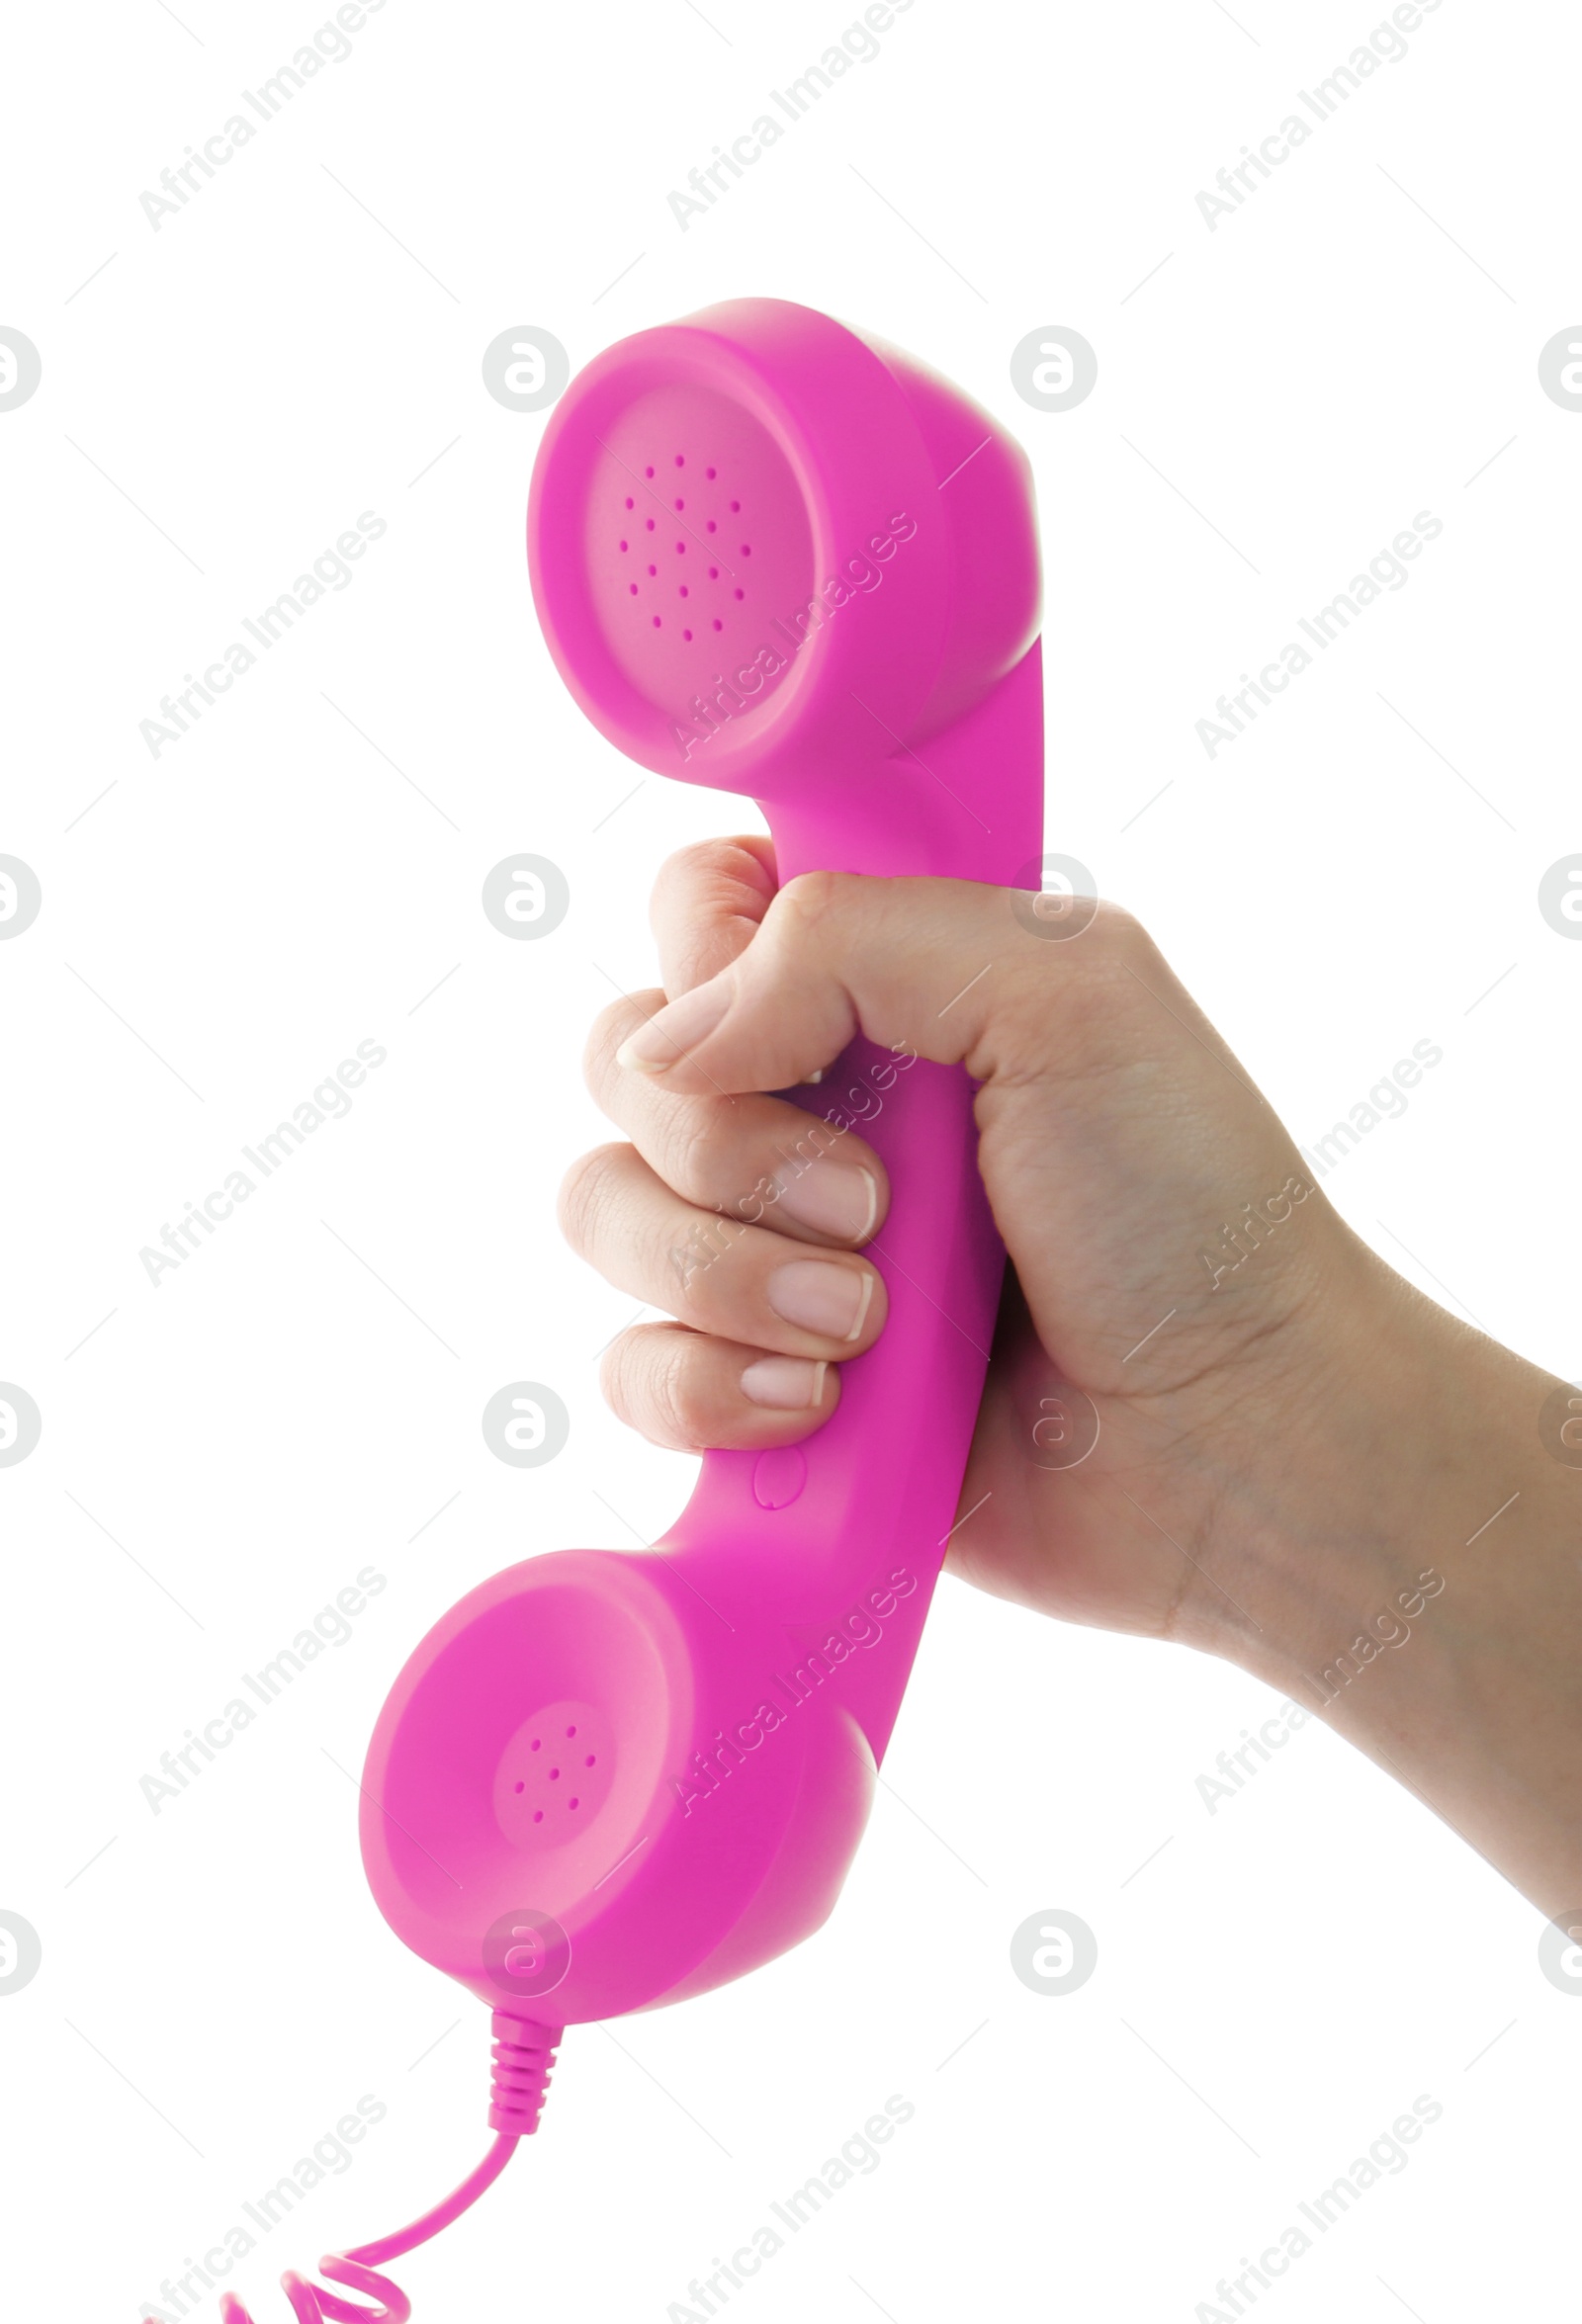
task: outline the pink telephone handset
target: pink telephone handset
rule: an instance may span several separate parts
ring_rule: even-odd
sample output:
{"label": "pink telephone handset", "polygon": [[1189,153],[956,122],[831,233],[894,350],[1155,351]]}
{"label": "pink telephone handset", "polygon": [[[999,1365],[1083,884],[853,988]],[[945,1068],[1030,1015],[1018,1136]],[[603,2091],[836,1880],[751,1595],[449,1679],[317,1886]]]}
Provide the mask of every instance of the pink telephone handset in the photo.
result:
{"label": "pink telephone handset", "polygon": [[[889,1322],[874,1349],[845,1365],[835,1416],[798,1449],[707,1453],[689,1506],[652,1551],[571,1550],[531,1557],[471,1592],[424,1637],[396,1681],[373,1734],[363,1781],[361,1847],[375,1900],[398,1937],[492,2010],[495,2143],[474,2176],[414,2227],[324,2263],[324,2273],[389,2304],[371,2309],[285,2278],[299,2318],[405,2319],[406,2299],[376,2268],[437,2231],[482,2193],[537,2119],[563,2028],[687,1998],[750,1970],[816,1932],[831,1912],[862,1831],[955,1512],[987,1362],[1004,1259],[978,1173],[968,1076],[861,1039],[797,1102],[872,1142],[893,1184],[889,1220],[870,1253],[887,1282]],[[813,868],[1017,884],[1040,853],[1043,774],[1037,559],[1030,473],[1021,450],[978,408],[913,360],[800,304],[747,299],[629,338],[595,358],[565,392],[544,435],[531,486],[527,543],[536,609],[559,672],[595,727],[648,769],[756,799],[769,819],[781,881]]]}

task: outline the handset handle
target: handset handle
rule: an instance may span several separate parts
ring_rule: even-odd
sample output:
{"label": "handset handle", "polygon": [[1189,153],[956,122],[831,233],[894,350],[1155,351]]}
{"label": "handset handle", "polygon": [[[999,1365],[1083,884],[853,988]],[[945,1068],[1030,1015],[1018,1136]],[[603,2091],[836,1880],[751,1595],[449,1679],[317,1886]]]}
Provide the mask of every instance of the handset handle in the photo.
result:
{"label": "handset handle", "polygon": [[[891,1181],[890,1214],[867,1253],[884,1278],[890,1304],[885,1330],[873,1348],[843,1366],[840,1405],[829,1422],[801,1445],[762,1452],[707,1451],[691,1502],[658,1548],[680,1561],[709,1600],[771,1597],[793,1643],[816,1643],[850,1602],[916,1641],[955,1516],[993,1334],[1005,1256],[978,1170],[972,1084],[964,1069],[886,1050],[859,1036],[821,1084],[791,1092],[795,1102],[840,1131],[857,1128],[883,1161]],[[920,763],[908,752],[888,763],[895,787],[905,783],[910,812],[897,814],[882,778],[865,787],[870,811],[843,807],[839,822],[775,803],[768,810],[782,881],[811,868],[962,877],[1008,886],[1024,877],[1040,846],[1042,776],[1041,668],[1037,644],[971,713],[922,746],[931,795],[919,806]],[[893,1678],[876,1689],[864,1723],[877,1758],[896,1707]],[[964,804],[990,802],[992,823]],[[874,1614],[869,1600],[893,1602],[890,1614]]]}
{"label": "handset handle", "polygon": [[[530,1557],[473,1592],[432,1629],[397,1678],[371,1743],[362,1794],[364,1857],[380,1908],[411,1946],[497,2006],[487,1948],[500,1918],[530,1900],[566,1937],[564,1978],[543,2003],[559,2024],[608,2017],[715,1987],[799,1942],[829,1915],[862,1829],[957,1504],[978,1408],[1003,1260],[977,1168],[972,1088],[966,1074],[859,1042],[801,1105],[858,1121],[890,1172],[892,1205],[872,1252],[891,1304],[879,1340],[845,1366],[837,1413],[792,1453],[708,1452],[690,1505],[655,1553],[607,1549]],[[749,299],[636,335],[589,364],[556,405],[536,460],[528,525],[534,600],[557,668],[599,732],[645,768],[767,803],[783,880],[812,869],[1036,886],[1042,788],[1037,545],[1029,465],[993,418],[910,357],[802,306]],[[582,1757],[575,1791],[531,1756],[556,1726]],[[1007,906],[1005,943],[1024,940]]]}

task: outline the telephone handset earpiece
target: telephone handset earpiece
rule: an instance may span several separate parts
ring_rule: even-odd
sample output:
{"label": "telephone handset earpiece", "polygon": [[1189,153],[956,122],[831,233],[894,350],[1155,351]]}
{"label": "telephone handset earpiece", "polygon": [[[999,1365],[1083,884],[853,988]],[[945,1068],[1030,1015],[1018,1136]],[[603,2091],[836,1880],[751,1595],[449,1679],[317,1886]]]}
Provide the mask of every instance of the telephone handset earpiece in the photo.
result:
{"label": "telephone handset earpiece", "polygon": [[[681,1998],[747,1971],[813,1932],[830,1911],[861,1832],[955,1511],[983,1381],[1004,1260],[978,1174],[966,1074],[859,1038],[821,1084],[796,1093],[835,1137],[858,1122],[891,1175],[891,1213],[870,1254],[886,1280],[890,1315],[878,1343],[843,1369],[841,1404],[826,1426],[796,1449],[708,1453],[688,1507],[652,1551],[571,1550],[534,1557],[476,1589],[433,1628],[401,1672],[376,1727],[364,1778],[362,1849],[376,1900],[399,1937],[513,2022],[541,2034]],[[757,800],[768,818],[782,881],[812,869],[1015,883],[1039,855],[1042,786],[1037,559],[1029,470],[1018,448],[973,404],[913,361],[806,307],[767,300],[729,302],[611,347],[572,381],[548,425],[533,476],[527,538],[535,603],[556,666],[594,726],[646,768]]]}
{"label": "telephone handset earpiece", "polygon": [[[379,1909],[406,1943],[492,2009],[491,2149],[452,2195],[409,2226],[320,2264],[338,2290],[281,2279],[302,2324],[401,2324],[410,2304],[381,2268],[436,2234],[480,2197],[537,2123],[563,2027],[683,1998],[749,1970],[814,1932],[829,1914],[859,1839],[955,1511],[983,1383],[1004,1259],[977,1170],[966,1074],[861,1038],[802,1102],[834,1138],[857,1123],[888,1168],[892,1208],[870,1255],[885,1277],[889,1319],[874,1348],[845,1365],[837,1412],[799,1448],[708,1453],[684,1513],[652,1551],[566,1551],[532,1557],[473,1591],[417,1645],[377,1720],[361,1788],[363,1859]],[[603,734],[649,769],[755,798],[768,816],[781,881],[814,869],[1022,884],[1040,849],[1042,774],[1037,564],[1030,480],[1023,455],[979,409],[910,359],[798,304],[744,300],[623,341],[572,382],[547,427],[532,481],[528,542],[535,605],[562,678]],[[225,2292],[224,2324],[248,2324],[248,2309]]]}

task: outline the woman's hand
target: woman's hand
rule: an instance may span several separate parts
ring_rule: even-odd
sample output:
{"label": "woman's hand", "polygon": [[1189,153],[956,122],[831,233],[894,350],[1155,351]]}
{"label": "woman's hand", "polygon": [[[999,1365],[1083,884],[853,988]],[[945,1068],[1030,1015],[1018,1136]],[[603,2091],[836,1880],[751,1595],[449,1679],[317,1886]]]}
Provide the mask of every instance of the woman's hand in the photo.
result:
{"label": "woman's hand", "polygon": [[[1554,1911],[1582,1898],[1582,1765],[1573,1762],[1564,1810],[1512,1692],[1549,1683],[1571,1703],[1560,1740],[1581,1760],[1582,1716],[1569,1671],[1582,1667],[1582,1580],[1556,1535],[1577,1520],[1582,1478],[1544,1454],[1537,1415],[1555,1383],[1432,1306],[1363,1246],[1328,1204],[1273,1111],[1135,922],[1107,904],[1065,941],[1049,941],[1021,897],[962,882],[809,876],[776,893],[769,843],[748,837],[686,850],[662,868],[653,907],[665,990],[616,1003],[594,1025],[586,1066],[594,1098],[630,1141],[583,1157],[566,1180],[562,1219],[571,1243],[614,1283],[677,1320],[623,1333],[605,1357],[605,1390],[617,1413],[659,1443],[685,1449],[791,1442],[823,1424],[838,1402],[840,1363],[870,1347],[885,1327],[885,1286],[861,1248],[883,1225],[891,1195],[882,1162],[853,1131],[818,1155],[805,1111],[774,1095],[829,1067],[857,1030],[974,1076],[982,1175],[1011,1263],[949,1562],[968,1581],[1065,1618],[1179,1640],[1227,1656],[1334,1718]],[[1051,1429],[1093,1427],[1099,1439],[1078,1466],[1050,1466]]]}

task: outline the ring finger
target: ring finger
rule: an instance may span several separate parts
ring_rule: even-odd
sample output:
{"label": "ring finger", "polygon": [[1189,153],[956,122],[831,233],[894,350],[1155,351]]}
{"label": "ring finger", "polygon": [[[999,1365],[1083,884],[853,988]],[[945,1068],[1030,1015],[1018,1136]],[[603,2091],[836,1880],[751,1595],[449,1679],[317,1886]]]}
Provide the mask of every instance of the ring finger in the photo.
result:
{"label": "ring finger", "polygon": [[887,1297],[877,1269],[855,1253],[823,1247],[802,1255],[780,1234],[697,1207],[673,1192],[631,1146],[613,1145],[594,1150],[571,1166],[561,1192],[561,1227],[571,1247],[613,1284],[697,1331],[783,1355],[842,1361],[872,1345],[884,1324]]}

